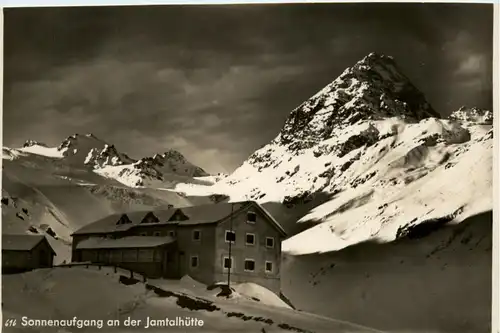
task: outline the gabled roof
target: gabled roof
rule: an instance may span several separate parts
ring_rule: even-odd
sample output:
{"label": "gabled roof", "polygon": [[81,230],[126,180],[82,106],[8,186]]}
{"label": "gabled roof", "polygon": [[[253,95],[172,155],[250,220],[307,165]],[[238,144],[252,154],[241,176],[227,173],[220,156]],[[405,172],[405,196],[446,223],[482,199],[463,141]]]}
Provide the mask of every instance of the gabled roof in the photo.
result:
{"label": "gabled roof", "polygon": [[[215,224],[224,221],[230,217],[231,213],[235,214],[239,213],[242,209],[252,206],[254,207],[267,217],[271,224],[285,237],[286,233],[279,223],[272,217],[270,213],[257,203],[252,201],[245,201],[243,202],[208,204],[204,205],[174,208],[164,210],[142,211],[138,211],[131,213],[123,213],[111,215],[88,225],[76,231],[73,235],[84,234],[99,234],[126,231],[139,225],[143,226],[154,225],[166,225],[170,224],[180,226],[188,226],[206,224]],[[147,223],[143,222],[144,216],[153,214],[160,222],[155,222]],[[120,224],[116,224],[125,215],[131,223]],[[182,218],[176,219],[177,215]]]}
{"label": "gabled roof", "polygon": [[30,251],[34,248],[40,243],[45,240],[48,244],[51,250],[55,255],[55,251],[52,248],[44,235],[39,235],[17,234],[2,234],[2,250],[13,251]]}
{"label": "gabled roof", "polygon": [[174,238],[168,236],[164,237],[152,236],[132,236],[115,239],[111,239],[103,238],[91,237],[87,239],[83,240],[77,244],[76,249],[101,249],[124,248],[149,248],[156,247],[168,244],[175,242]]}
{"label": "gabled roof", "polygon": [[[176,223],[180,226],[188,225],[211,224],[220,222],[230,216],[232,212],[235,214],[244,207],[248,206],[250,202],[238,202],[233,204],[229,203],[220,203],[186,207],[177,208],[175,212],[179,211],[181,215],[185,215],[188,219],[182,219],[178,221],[170,220],[171,223]],[[171,217],[174,217],[175,211]]]}
{"label": "gabled roof", "polygon": [[[123,213],[119,213],[110,215],[91,223],[79,229],[71,235],[86,234],[95,234],[117,232],[121,231],[125,231],[136,225],[140,223],[145,216],[149,211],[134,211],[136,212]],[[130,220],[130,223],[121,224],[117,224],[124,215]]]}

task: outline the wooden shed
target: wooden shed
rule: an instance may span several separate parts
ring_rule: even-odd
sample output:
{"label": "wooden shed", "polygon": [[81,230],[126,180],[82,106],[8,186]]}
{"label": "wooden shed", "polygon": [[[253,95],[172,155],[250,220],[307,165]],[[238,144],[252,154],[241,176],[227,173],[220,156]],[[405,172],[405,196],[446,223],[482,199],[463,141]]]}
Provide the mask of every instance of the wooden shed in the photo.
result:
{"label": "wooden shed", "polygon": [[53,263],[53,259],[56,254],[51,246],[45,236],[41,235],[13,234],[2,234],[2,273],[13,273],[26,271],[35,269],[52,267]]}

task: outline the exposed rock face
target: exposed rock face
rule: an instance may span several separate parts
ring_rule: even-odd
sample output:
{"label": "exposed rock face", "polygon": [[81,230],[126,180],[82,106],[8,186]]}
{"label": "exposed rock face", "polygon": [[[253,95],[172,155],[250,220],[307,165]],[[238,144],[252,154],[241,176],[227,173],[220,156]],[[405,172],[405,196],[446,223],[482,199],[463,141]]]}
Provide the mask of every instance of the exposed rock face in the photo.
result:
{"label": "exposed rock face", "polygon": [[276,143],[286,144],[291,149],[306,149],[332,136],[332,132],[344,127],[368,120],[378,120],[390,117],[400,117],[409,122],[414,122],[430,117],[440,117],[426,100],[424,96],[400,71],[392,57],[371,53],[353,66],[345,70],[339,77],[316,94],[291,112],[279,136],[275,139]]}
{"label": "exposed rock face", "polygon": [[127,155],[120,154],[113,145],[104,144],[104,148],[100,150],[96,148],[92,148],[89,152],[84,162],[85,165],[89,165],[95,168],[100,168],[108,166],[115,166],[125,164],[131,160],[125,156]]}
{"label": "exposed rock face", "polygon": [[175,150],[169,150],[164,153],[160,154],[156,154],[152,157],[147,157],[139,160],[140,164],[149,167],[157,168],[159,170],[164,173],[173,173],[193,177],[199,177],[208,176],[208,173],[201,168],[192,164],[179,152]]}
{"label": "exposed rock face", "polygon": [[34,140],[29,139],[23,144],[23,148],[34,146],[36,145],[44,147],[46,147],[48,146],[44,143],[39,142]]}

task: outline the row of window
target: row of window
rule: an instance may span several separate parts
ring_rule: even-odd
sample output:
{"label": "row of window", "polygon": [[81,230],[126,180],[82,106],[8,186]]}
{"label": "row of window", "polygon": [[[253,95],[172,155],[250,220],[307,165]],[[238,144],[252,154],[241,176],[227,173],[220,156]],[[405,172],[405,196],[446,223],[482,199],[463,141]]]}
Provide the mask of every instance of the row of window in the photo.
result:
{"label": "row of window", "polygon": [[160,253],[155,251],[151,249],[142,249],[138,250],[126,249],[112,249],[114,250],[101,251],[97,250],[91,251],[84,251],[82,259],[84,261],[94,261],[106,263],[133,262],[161,262],[161,257]]}
{"label": "row of window", "polygon": [[[235,231],[227,230],[225,232],[225,242],[227,243],[231,242],[233,245],[236,241],[236,235]],[[256,235],[253,233],[245,233],[245,245],[255,245],[256,241]],[[201,241],[201,230],[194,230],[192,234],[192,241]],[[275,244],[274,237],[266,237],[266,241],[265,243],[267,248],[274,248]],[[175,237],[175,231],[169,231],[169,236]],[[162,235],[160,231],[156,231],[153,235],[156,236],[160,236]],[[143,232],[139,235],[143,236],[147,236],[147,232]]]}
{"label": "row of window", "polygon": [[[255,270],[255,260],[251,259],[245,259],[244,262],[244,271],[249,272],[254,272]],[[224,257],[222,265],[223,270],[227,270],[233,267],[233,258],[225,257]],[[271,261],[265,261],[265,265],[264,265],[266,274],[267,273],[272,273],[273,271],[273,262]],[[199,265],[199,257],[197,256],[191,256],[191,260],[190,265],[191,263],[191,268],[197,268]]]}
{"label": "row of window", "polygon": [[[225,232],[225,242],[227,243],[231,242],[233,245],[236,241],[236,235],[235,231],[227,230]],[[255,245],[256,241],[256,235],[253,233],[246,233],[245,236],[245,245]],[[266,237],[266,241],[265,243],[267,248],[274,248],[275,244],[274,239],[273,237]]]}

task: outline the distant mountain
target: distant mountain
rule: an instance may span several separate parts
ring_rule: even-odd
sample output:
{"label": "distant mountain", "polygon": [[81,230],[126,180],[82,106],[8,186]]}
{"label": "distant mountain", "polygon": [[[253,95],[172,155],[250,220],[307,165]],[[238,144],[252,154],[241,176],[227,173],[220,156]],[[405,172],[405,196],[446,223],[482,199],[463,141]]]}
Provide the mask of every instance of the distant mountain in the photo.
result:
{"label": "distant mountain", "polygon": [[255,152],[232,174],[211,186],[179,184],[176,189],[190,195],[219,195],[235,200],[256,200],[268,205],[288,226],[292,234],[305,230],[284,242],[284,250],[299,253],[335,250],[370,239],[389,241],[401,237],[414,226],[429,220],[445,217],[450,220],[459,221],[473,214],[492,208],[492,161],[493,131],[490,111],[461,110],[448,119],[442,119],[426,100],[424,95],[408,80],[391,57],[372,53],[347,69],[335,80],[291,112],[282,129],[271,142]]}
{"label": "distant mountain", "polygon": [[452,113],[449,118],[457,121],[473,123],[488,125],[492,125],[493,121],[493,114],[490,110],[480,109],[475,107],[469,108],[462,106],[460,109]]}
{"label": "distant mountain", "polygon": [[204,203],[212,202],[210,198],[191,199],[172,190],[173,186],[179,182],[210,184],[214,181],[200,168],[190,163],[178,152],[172,150],[154,157],[135,160],[117,150],[114,146],[90,134],[84,135],[75,134],[67,138],[57,147],[50,147],[34,140],[28,140],[21,149],[3,147],[2,194],[2,221],[3,233],[37,233],[46,234],[58,253],[57,261],[69,260],[69,249],[70,235],[74,230],[103,216],[117,212],[156,207],[181,206],[190,205],[197,202]]}
{"label": "distant mountain", "polygon": [[33,140],[27,140],[21,149],[4,148],[4,159],[8,155],[12,157],[25,153],[57,159],[57,164],[61,166],[74,167],[86,167],[98,174],[107,178],[111,178],[130,187],[140,187],[144,186],[155,187],[162,187],[162,183],[171,183],[170,178],[179,179],[210,176],[204,170],[188,161],[179,151],[169,150],[161,154],[157,154],[152,157],[145,157],[137,160],[130,158],[127,154],[119,152],[114,145],[108,143],[91,134],[82,135],[76,133],[66,138],[58,147],[50,148],[46,145]]}
{"label": "distant mountain", "polygon": [[33,140],[29,139],[23,144],[23,148],[27,148],[32,146],[36,146],[47,147],[47,145],[43,143]]}

